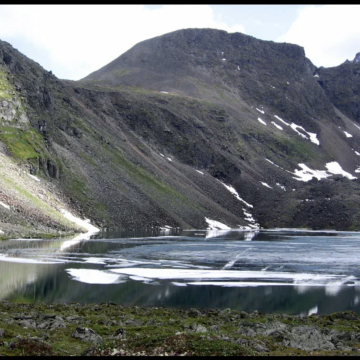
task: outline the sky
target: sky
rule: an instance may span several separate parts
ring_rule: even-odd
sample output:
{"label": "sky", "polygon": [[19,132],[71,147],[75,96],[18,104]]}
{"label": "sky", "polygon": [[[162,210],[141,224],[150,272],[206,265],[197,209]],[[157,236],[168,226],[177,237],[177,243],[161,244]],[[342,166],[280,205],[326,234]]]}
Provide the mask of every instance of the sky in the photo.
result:
{"label": "sky", "polygon": [[51,71],[60,79],[78,80],[106,65],[141,41],[173,31],[188,28],[212,28],[224,30],[230,33],[239,32],[264,40],[297,44],[304,47],[306,55],[316,67],[330,67],[339,65],[348,59],[352,61],[360,49],[360,28],[358,21],[360,17],[360,5],[0,5],[0,40],[6,41],[25,55],[38,63],[47,70]]}

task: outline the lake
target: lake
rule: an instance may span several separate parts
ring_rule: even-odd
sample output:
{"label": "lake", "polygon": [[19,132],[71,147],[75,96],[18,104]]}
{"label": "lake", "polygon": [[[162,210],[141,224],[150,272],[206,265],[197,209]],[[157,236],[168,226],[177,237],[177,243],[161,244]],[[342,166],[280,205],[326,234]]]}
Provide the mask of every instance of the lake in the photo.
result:
{"label": "lake", "polygon": [[0,299],[31,303],[40,302],[71,303],[113,302],[128,306],[151,306],[191,308],[230,308],[241,311],[281,312],[291,314],[327,314],[338,311],[352,310],[360,314],[360,234],[355,232],[313,231],[283,229],[250,231],[236,230],[166,230],[138,231],[102,231],[86,241],[80,237],[73,239],[32,240],[26,239],[0,241]]}

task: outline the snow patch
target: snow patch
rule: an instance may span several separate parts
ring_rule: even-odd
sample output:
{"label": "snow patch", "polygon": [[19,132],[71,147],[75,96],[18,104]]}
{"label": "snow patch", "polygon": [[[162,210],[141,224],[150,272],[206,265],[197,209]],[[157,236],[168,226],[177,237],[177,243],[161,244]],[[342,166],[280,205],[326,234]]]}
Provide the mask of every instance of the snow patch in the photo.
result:
{"label": "snow patch", "polygon": [[266,158],[264,159],[266,160],[272,164],[279,168],[282,168],[270,160]]}
{"label": "snow patch", "polygon": [[283,123],[288,126],[290,126],[290,124],[283,120],[283,119],[276,115],[273,116]]}
{"label": "snow patch", "polygon": [[29,173],[27,173],[28,176],[39,182],[40,182],[40,179],[33,175]]}
{"label": "snow patch", "polygon": [[353,125],[359,129],[360,129],[360,127],[357,125],[353,123]]}
{"label": "snow patch", "polygon": [[301,126],[294,124],[296,123],[291,123],[290,127],[295,131],[302,137],[306,139],[308,139],[308,137],[299,131],[298,128],[306,132],[304,128]]}
{"label": "snow patch", "polygon": [[160,153],[161,156],[164,157],[164,154]]}
{"label": "snow patch", "polygon": [[274,125],[274,126],[280,130],[284,130],[283,129],[280,125],[277,124],[273,121],[270,122]]}
{"label": "snow patch", "polygon": [[209,219],[210,218],[205,217],[205,221],[207,222],[208,226],[207,230],[215,230],[213,229],[226,230],[231,229],[231,228],[224,224],[218,221]]}
{"label": "snow patch", "polygon": [[164,91],[160,91],[160,93],[163,93],[168,94],[170,92]]}
{"label": "snow patch", "polygon": [[272,187],[267,184],[268,183],[262,182],[260,181],[263,186],[264,184],[264,186],[269,188],[272,189]]}
{"label": "snow patch", "polygon": [[329,172],[333,174],[341,175],[348,178],[349,179],[357,179],[357,177],[352,176],[350,173],[346,172],[341,168],[340,164],[334,161],[335,162],[330,162],[325,165]]}
{"label": "snow patch", "polygon": [[[318,145],[320,145],[320,143],[318,139],[317,138],[317,134],[315,133],[308,132],[301,126],[294,123],[289,124],[278,116],[276,115],[273,116],[286,125],[289,126],[295,131],[302,137],[309,140],[315,144]],[[309,136],[307,136],[298,130],[299,129],[306,133]]]}
{"label": "snow patch", "polygon": [[197,172],[203,175],[205,174],[199,170],[196,169]]}
{"label": "snow patch", "polygon": [[246,205],[251,208],[253,208],[253,205],[252,205],[248,203],[240,197],[236,190],[230,185],[226,185],[226,184],[220,181],[222,185],[224,185],[238,200],[242,202]]}
{"label": "snow patch", "polygon": [[281,185],[280,183],[276,183],[277,187],[278,185],[282,190],[286,191],[286,190],[285,186]]}
{"label": "snow patch", "polygon": [[267,125],[265,121],[264,121],[260,118],[258,116],[258,121],[264,125]]}
{"label": "snow patch", "polygon": [[345,134],[347,138],[350,138],[354,136],[349,133],[345,131],[343,131]]}
{"label": "snow patch", "polygon": [[356,151],[355,150],[355,154],[359,156],[360,156],[360,153]]}
{"label": "snow patch", "polygon": [[308,182],[310,180],[314,177],[318,179],[326,178],[333,175],[333,174],[337,175],[341,175],[350,179],[357,179],[349,173],[344,171],[341,167],[337,162],[330,162],[325,165],[328,171],[322,170],[313,170],[304,164],[301,163],[297,165],[303,170],[295,170],[294,175],[297,176],[296,180]]}
{"label": "snow patch", "polygon": [[264,111],[257,108],[256,109],[256,110],[263,114],[265,114],[265,112]]}
{"label": "snow patch", "polygon": [[172,159],[171,158],[167,157],[167,158],[171,163]]}
{"label": "snow patch", "polygon": [[323,178],[326,178],[330,176],[325,170],[314,170],[310,169],[307,165],[300,163],[297,165],[303,170],[299,170],[295,169],[294,175],[298,177],[299,178],[294,178],[294,179],[306,182],[311,180],[314,177],[318,179],[319,180]]}
{"label": "snow patch", "polygon": [[91,224],[89,219],[81,220],[83,219],[78,218],[73,215],[68,211],[64,209],[62,209],[60,210],[64,217],[80,226],[84,228],[89,232],[95,233],[100,231],[99,229]]}
{"label": "snow patch", "polygon": [[10,209],[10,206],[0,201],[0,205],[7,209]]}

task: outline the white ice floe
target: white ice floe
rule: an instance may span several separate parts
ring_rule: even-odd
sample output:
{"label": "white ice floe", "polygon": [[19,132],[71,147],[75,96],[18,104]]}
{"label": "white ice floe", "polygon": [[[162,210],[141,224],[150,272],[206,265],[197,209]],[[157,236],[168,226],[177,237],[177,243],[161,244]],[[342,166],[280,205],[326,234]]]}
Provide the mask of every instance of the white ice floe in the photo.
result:
{"label": "white ice floe", "polygon": [[344,171],[341,167],[340,164],[334,161],[335,162],[330,162],[325,165],[329,172],[333,174],[336,174],[341,175],[350,179],[358,179],[349,173]]}
{"label": "white ice floe", "polygon": [[265,112],[263,110],[256,108],[256,110],[263,114],[265,114]]}
{"label": "white ice floe", "polygon": [[273,188],[267,184],[268,183],[262,182],[260,181],[262,185],[271,189]]}
{"label": "white ice floe", "polygon": [[29,173],[27,173],[28,176],[39,182],[40,182],[40,179],[33,175]]}
{"label": "white ice floe", "polygon": [[222,185],[226,187],[238,200],[242,202],[247,206],[251,208],[253,208],[253,205],[252,205],[248,203],[240,197],[236,190],[230,185],[226,185],[226,184],[220,181]]}
{"label": "white ice floe", "polygon": [[111,260],[113,259],[107,258],[102,258],[92,257],[88,257],[83,259],[85,263],[98,264],[102,264],[104,265],[108,263],[105,261]]}
{"label": "white ice floe", "polygon": [[110,284],[119,283],[124,281],[120,274],[114,274],[113,272],[97,270],[87,269],[66,269],[65,271],[75,280],[81,282],[91,284]]}
{"label": "white ice floe", "polygon": [[280,130],[283,130],[283,128],[279,125],[273,121],[270,122],[274,125],[274,126]]}
{"label": "white ice floe", "polygon": [[264,121],[259,117],[258,116],[258,121],[264,125],[267,125],[265,121]]}
{"label": "white ice floe", "polygon": [[224,230],[232,229],[231,228],[224,224],[218,221],[209,219],[210,218],[205,217],[205,221],[207,222],[208,226],[207,230],[208,229],[211,230],[215,229]]}
{"label": "white ice floe", "polygon": [[[40,260],[34,259],[17,257],[4,255],[5,254],[0,254],[0,261],[4,262],[21,263],[40,264],[63,264],[63,261],[56,261],[53,259],[49,260],[45,259]],[[24,240],[28,240],[30,239],[26,239]]]}
{"label": "white ice floe", "polygon": [[110,271],[122,275],[133,276],[137,276],[148,279],[165,280],[176,280],[191,281],[195,280],[197,282],[187,282],[188,285],[206,285],[237,286],[288,285],[295,286],[326,286],[331,292],[330,287],[347,286],[349,278],[353,283],[357,282],[355,278],[344,275],[320,274],[283,272],[269,271],[245,271],[221,269],[220,270],[196,269],[153,268],[124,268],[120,269],[113,269]]}
{"label": "white ice floe", "polygon": [[196,169],[197,172],[203,175],[205,174],[199,170]]}
{"label": "white ice floe", "polygon": [[345,131],[343,131],[345,134],[347,138],[349,138],[353,137],[353,135]]}
{"label": "white ice floe", "polygon": [[0,205],[7,209],[10,209],[10,206],[0,201]]}

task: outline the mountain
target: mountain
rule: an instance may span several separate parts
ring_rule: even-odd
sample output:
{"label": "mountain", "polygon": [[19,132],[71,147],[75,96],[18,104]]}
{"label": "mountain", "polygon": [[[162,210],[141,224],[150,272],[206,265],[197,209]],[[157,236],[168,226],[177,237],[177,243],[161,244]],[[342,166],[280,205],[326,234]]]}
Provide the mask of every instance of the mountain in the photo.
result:
{"label": "mountain", "polygon": [[[4,42],[0,42],[0,148],[2,156],[41,181],[73,212],[100,227],[140,228],[159,227],[203,228],[212,227],[252,228],[301,227],[316,229],[358,230],[360,226],[359,198],[360,194],[358,175],[360,171],[359,62],[355,61],[332,68],[317,68],[305,56],[304,49],[297,45],[264,41],[242,34],[210,29],[185,29],[141,42],[113,61],[80,81],[61,80]],[[19,225],[21,218],[9,219],[9,209],[0,206],[0,230],[8,223]],[[53,228],[53,223],[38,217],[26,226]],[[4,194],[0,191],[0,201],[6,204]],[[0,168],[1,180],[7,168]],[[10,211],[16,212],[16,205]]]}

